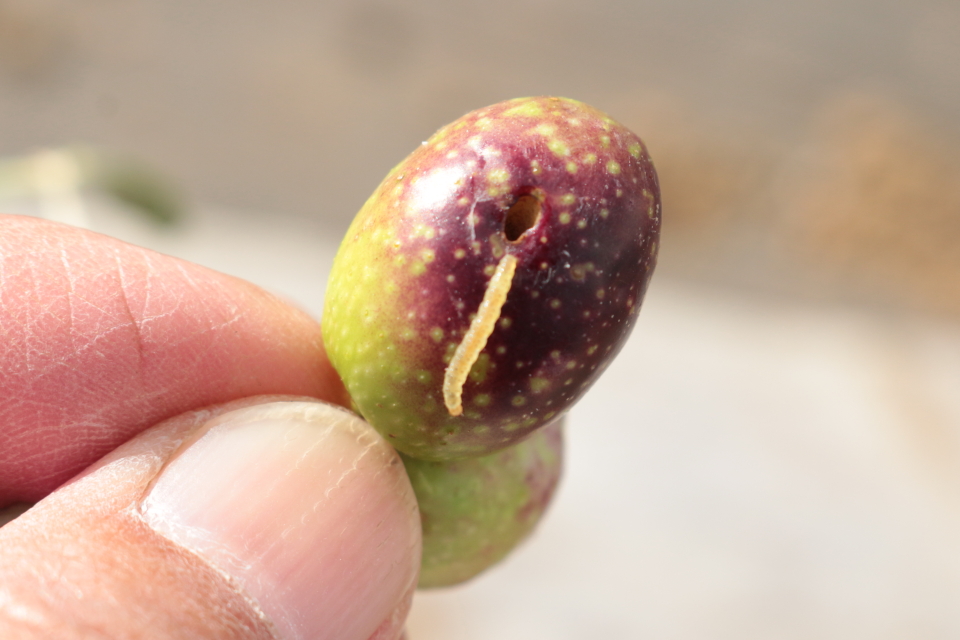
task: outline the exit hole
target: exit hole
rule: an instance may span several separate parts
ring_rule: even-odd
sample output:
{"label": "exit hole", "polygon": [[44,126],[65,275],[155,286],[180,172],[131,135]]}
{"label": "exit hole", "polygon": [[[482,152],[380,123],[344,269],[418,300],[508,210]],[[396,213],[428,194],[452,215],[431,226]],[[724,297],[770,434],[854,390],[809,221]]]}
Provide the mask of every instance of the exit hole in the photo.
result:
{"label": "exit hole", "polygon": [[542,208],[540,200],[532,195],[523,195],[507,210],[504,226],[504,233],[508,241],[517,242],[524,233],[535,226],[541,214]]}

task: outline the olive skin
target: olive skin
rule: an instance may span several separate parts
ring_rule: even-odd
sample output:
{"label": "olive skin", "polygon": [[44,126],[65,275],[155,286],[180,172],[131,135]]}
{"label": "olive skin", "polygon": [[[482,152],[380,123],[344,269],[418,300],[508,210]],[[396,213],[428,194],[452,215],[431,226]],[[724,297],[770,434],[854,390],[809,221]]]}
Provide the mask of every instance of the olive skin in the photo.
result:
{"label": "olive skin", "polygon": [[563,417],[553,423],[545,426],[525,440],[487,456],[444,462],[421,461],[401,455],[419,504],[423,533],[423,552],[418,587],[423,588],[442,587],[460,583],[472,578],[502,559],[531,533],[540,520],[555,493],[562,469],[563,439]]}
{"label": "olive skin", "polygon": [[[563,414],[589,388],[621,348],[634,325],[656,261],[661,213],[658,179],[645,145],[637,136],[601,112],[582,103],[554,96],[512,100],[477,110],[440,129],[387,175],[354,219],[336,257],[328,285],[322,323],[325,346],[358,411],[402,453],[425,460],[446,460],[485,455],[514,443]],[[491,313],[489,335],[466,362],[457,398],[463,407],[457,416],[447,400],[449,368],[495,280],[503,275],[506,300]],[[503,266],[509,259],[515,270],[504,276]]]}

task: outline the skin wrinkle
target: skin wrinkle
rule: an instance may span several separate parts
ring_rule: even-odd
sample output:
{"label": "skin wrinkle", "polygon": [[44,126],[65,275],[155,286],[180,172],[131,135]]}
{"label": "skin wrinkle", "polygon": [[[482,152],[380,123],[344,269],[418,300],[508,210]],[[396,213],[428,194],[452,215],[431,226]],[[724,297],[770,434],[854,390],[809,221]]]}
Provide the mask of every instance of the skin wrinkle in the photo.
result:
{"label": "skin wrinkle", "polygon": [[[72,285],[72,280],[69,276],[69,263],[60,250],[61,264],[67,277],[68,290],[64,296],[55,297],[51,296],[48,303],[42,305],[36,314],[36,322],[24,322],[25,326],[36,329],[46,317],[59,318],[55,310],[58,300],[65,299],[68,305],[67,324],[68,335],[75,338],[74,323],[74,312],[73,299],[77,295]],[[33,334],[41,332],[36,331],[27,335],[30,345],[37,345],[27,352],[25,373],[32,377],[41,379],[49,375],[55,368],[70,364],[67,355],[62,359],[49,360],[46,367],[39,366],[38,363],[44,363],[47,353],[43,340]],[[29,289],[30,297],[39,299],[37,292],[42,290],[46,284],[64,279],[61,274],[54,273],[39,275],[32,261],[28,266],[33,284]]]}
{"label": "skin wrinkle", "polygon": [[[324,494],[324,498],[327,499],[333,491],[342,487],[347,478],[358,472],[361,461],[371,453],[378,451],[376,442],[358,433],[357,438],[358,442],[364,445],[361,453],[355,457],[351,467],[342,473],[333,486],[327,488]],[[313,511],[318,512],[322,503],[319,502],[313,505]]]}
{"label": "skin wrinkle", "polygon": [[[228,327],[243,319],[244,315],[241,309],[235,305],[230,305],[229,309],[230,313],[228,318],[219,324],[212,323],[213,315],[210,316],[211,324],[207,331],[218,335],[220,330]],[[189,275],[181,264],[177,264],[176,267],[183,279],[198,293],[201,300],[205,298],[205,292],[193,278]]]}
{"label": "skin wrinkle", "polygon": [[133,312],[130,302],[130,297],[127,292],[128,285],[125,278],[124,269],[117,250],[115,248],[114,256],[119,284],[120,299],[131,324],[135,329],[135,333],[137,344],[138,363],[137,372],[142,386],[146,386],[144,373],[145,365],[145,349],[142,326]]}
{"label": "skin wrinkle", "polygon": [[155,422],[188,410],[249,395],[277,393],[314,396],[345,403],[342,389],[322,350],[317,322],[246,282],[102,236],[45,221],[0,215],[0,464],[0,506],[20,500],[34,501],[113,447]]}
{"label": "skin wrinkle", "polygon": [[[36,350],[29,347],[24,359],[25,373],[30,374],[34,373],[34,365]],[[33,285],[28,290],[31,298],[36,297],[36,292],[38,288],[37,284],[39,281],[35,266],[31,263],[27,267],[29,271]],[[36,325],[46,315],[43,309],[40,309],[36,316]],[[35,323],[24,323],[27,335],[25,337],[29,340],[31,334],[29,330]],[[32,340],[28,344],[32,345]]]}
{"label": "skin wrinkle", "polygon": [[[200,286],[198,282],[187,273],[181,264],[174,265],[182,280],[197,294],[197,300],[204,300],[207,293],[204,288]],[[232,315],[236,316],[237,312],[236,308],[231,308]],[[215,327],[211,325],[208,330],[213,330]],[[150,290],[148,286],[148,294]],[[150,282],[148,279],[148,285]]]}
{"label": "skin wrinkle", "polygon": [[[175,293],[158,297],[161,302],[168,300],[173,302],[170,308],[158,313],[151,312],[154,295],[154,288],[157,284],[162,291],[166,289],[168,276],[155,267],[150,255],[146,250],[138,250],[138,257],[143,261],[144,269],[144,294],[140,312],[141,325],[144,330],[148,328],[150,324],[162,321],[177,314],[181,310],[180,297]],[[176,264],[177,270],[187,283],[199,294],[200,290],[195,286],[193,279],[188,276],[181,264]]]}
{"label": "skin wrinkle", "polygon": [[[28,449],[18,458],[24,463],[39,462],[44,460],[57,459],[59,454],[66,454],[72,448],[57,445],[59,433],[64,426],[55,426],[37,430],[38,437],[34,441],[44,442],[43,435],[47,434],[53,436],[51,446],[43,448]],[[89,428],[81,430],[79,426],[72,431],[76,434],[77,441],[96,446],[101,444],[106,445],[112,442],[106,437],[97,437],[97,434],[103,433],[103,429]]]}
{"label": "skin wrinkle", "polygon": [[74,300],[76,293],[71,272],[70,266],[66,256],[66,251],[62,246],[59,252],[61,265],[66,276],[67,290],[65,298],[67,303],[67,330],[72,339],[76,339],[74,316],[75,315]]}
{"label": "skin wrinkle", "polygon": [[[105,319],[109,318],[112,314],[105,308],[77,293],[71,263],[66,257],[65,250],[61,249],[61,260],[66,278],[68,289],[66,296],[69,309],[69,325],[70,333],[74,341],[74,356],[80,355],[96,346],[102,341],[118,331],[132,327],[135,329],[135,335],[139,334],[136,320],[127,305],[128,323],[120,322],[114,324],[106,330],[98,330],[86,339],[75,330],[77,314],[77,309],[83,307],[91,308],[100,316]],[[120,300],[125,303],[123,287],[121,279],[120,294]]]}
{"label": "skin wrinkle", "polygon": [[[242,321],[245,316],[236,305],[229,305],[229,316],[221,322],[216,322],[213,318],[217,315],[215,309],[211,309],[203,302],[208,298],[216,299],[218,291],[209,292],[209,287],[202,287],[185,269],[183,265],[177,263],[175,267],[179,277],[194,292],[201,308],[190,314],[193,318],[203,319],[208,324],[203,328],[197,328],[192,334],[179,336],[180,340],[168,341],[165,346],[174,348],[195,342],[206,334],[212,334],[213,342],[203,351],[193,351],[194,360],[191,364],[195,365],[209,357],[208,352],[216,353],[217,343],[225,338],[221,330]],[[141,315],[142,334],[149,337],[151,325],[174,315],[183,309],[177,304],[179,297],[171,294],[161,295],[154,295],[154,284],[157,280],[149,255],[144,252],[142,256],[146,265],[146,274],[144,278],[144,288],[145,292]],[[163,302],[173,299],[174,304],[171,308],[160,313],[151,314],[151,307],[156,304],[163,308]],[[167,274],[163,274],[160,284],[160,289],[165,292],[171,280]]]}

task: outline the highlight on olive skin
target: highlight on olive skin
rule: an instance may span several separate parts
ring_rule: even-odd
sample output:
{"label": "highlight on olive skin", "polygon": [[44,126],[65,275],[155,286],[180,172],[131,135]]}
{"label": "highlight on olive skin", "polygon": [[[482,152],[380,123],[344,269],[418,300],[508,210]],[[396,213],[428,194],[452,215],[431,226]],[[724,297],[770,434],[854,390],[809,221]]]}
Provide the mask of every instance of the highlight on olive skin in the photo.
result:
{"label": "highlight on olive skin", "polygon": [[438,131],[388,174],[354,219],[337,255],[328,286],[322,326],[325,344],[358,412],[401,452],[417,459],[441,461],[488,455],[520,441],[560,416],[590,387],[621,348],[634,325],[656,261],[661,214],[658,179],[644,144],[636,135],[595,108],[566,98],[538,97],[512,100],[474,111]]}

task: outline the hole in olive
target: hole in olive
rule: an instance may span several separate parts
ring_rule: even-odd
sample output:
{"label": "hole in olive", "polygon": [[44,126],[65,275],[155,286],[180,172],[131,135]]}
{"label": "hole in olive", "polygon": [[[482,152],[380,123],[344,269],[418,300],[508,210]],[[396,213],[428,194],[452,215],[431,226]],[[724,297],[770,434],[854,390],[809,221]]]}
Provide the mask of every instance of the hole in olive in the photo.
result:
{"label": "hole in olive", "polygon": [[517,242],[524,233],[536,225],[542,210],[541,202],[534,195],[523,195],[507,210],[504,226],[504,233],[508,241]]}

